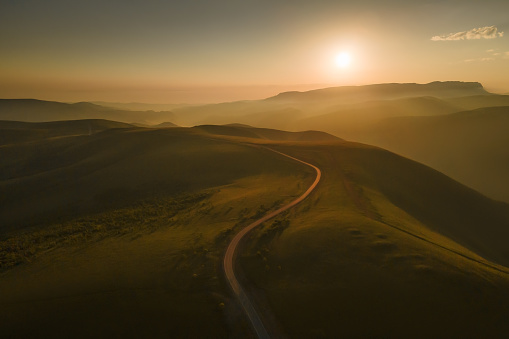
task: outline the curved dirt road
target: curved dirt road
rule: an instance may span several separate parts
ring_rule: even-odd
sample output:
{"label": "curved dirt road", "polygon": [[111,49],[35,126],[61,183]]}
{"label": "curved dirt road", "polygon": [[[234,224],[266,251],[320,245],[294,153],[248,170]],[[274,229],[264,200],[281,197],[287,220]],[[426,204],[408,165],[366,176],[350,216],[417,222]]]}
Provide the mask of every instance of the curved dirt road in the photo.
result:
{"label": "curved dirt road", "polygon": [[270,150],[311,167],[316,170],[317,175],[315,180],[305,193],[295,200],[273,212],[272,212],[257,220],[240,231],[230,242],[225,254],[224,261],[224,267],[225,275],[235,295],[238,299],[250,321],[259,339],[260,338],[271,338],[264,326],[257,312],[237,279],[234,270],[234,261],[237,247],[241,239],[251,230],[264,222],[289,209],[301,202],[313,191],[319,182],[321,177],[321,172],[319,168],[313,165],[283,153],[271,149]]}

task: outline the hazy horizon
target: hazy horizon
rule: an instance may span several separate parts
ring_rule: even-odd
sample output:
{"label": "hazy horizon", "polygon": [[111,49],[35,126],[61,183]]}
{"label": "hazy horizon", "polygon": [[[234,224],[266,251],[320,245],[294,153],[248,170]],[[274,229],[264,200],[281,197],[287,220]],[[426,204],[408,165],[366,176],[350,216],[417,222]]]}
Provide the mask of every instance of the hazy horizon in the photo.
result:
{"label": "hazy horizon", "polygon": [[[1,97],[0,99],[32,99],[44,101],[50,101],[70,103],[88,102],[95,103],[127,104],[168,105],[195,105],[224,103],[242,101],[263,100],[277,95],[281,93],[294,91],[303,92],[328,88],[341,87],[334,84],[302,84],[300,85],[290,85],[286,86],[282,85],[223,87],[208,87],[186,88],[176,89],[165,91],[164,97],[167,101],[155,99],[151,102],[149,97],[144,101],[130,100],[125,98],[127,92],[119,92],[112,95],[111,93],[104,93],[88,96],[81,93],[75,96],[70,96],[68,100],[62,100],[59,94],[53,94],[45,95],[38,93],[33,96],[25,96]],[[398,82],[389,82],[385,83],[373,83],[354,85],[343,85],[346,87],[359,87],[372,85],[389,84],[393,84]],[[495,94],[509,94],[509,92],[488,88],[481,83],[486,91]],[[457,80],[445,80],[441,82],[454,82]],[[398,83],[401,84],[412,84],[416,82]],[[426,84],[424,83],[415,83],[418,84]]]}
{"label": "hazy horizon", "polygon": [[509,85],[505,76],[509,71],[509,49],[506,42],[509,23],[506,16],[509,6],[506,1],[413,1],[402,4],[398,1],[379,2],[368,0],[349,3],[326,0],[309,3],[302,1],[243,3],[233,1],[180,3],[124,1],[73,3],[52,0],[44,2],[29,1],[4,3],[0,16],[0,41],[3,52],[0,58],[0,98],[33,98],[68,102],[89,101],[165,103],[209,103],[263,98],[285,91],[337,86],[383,83],[426,83],[434,81],[479,81],[491,92],[509,93]]}

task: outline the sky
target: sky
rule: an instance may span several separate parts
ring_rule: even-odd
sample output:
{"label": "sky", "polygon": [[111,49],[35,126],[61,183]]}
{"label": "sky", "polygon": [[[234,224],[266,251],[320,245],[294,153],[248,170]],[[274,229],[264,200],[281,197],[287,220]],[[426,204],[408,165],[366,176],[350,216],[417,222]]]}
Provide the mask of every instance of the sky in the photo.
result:
{"label": "sky", "polygon": [[[303,90],[335,86],[403,82],[422,83],[453,80],[481,82],[489,91],[509,94],[509,1],[505,0],[388,0],[384,1],[364,0],[349,1],[331,0],[184,0],[180,1],[90,0],[86,1],[54,0],[0,0],[0,98],[32,98],[70,102],[87,101],[168,103],[202,103],[264,98],[289,90]],[[338,55],[348,55],[349,62],[337,62]]]}

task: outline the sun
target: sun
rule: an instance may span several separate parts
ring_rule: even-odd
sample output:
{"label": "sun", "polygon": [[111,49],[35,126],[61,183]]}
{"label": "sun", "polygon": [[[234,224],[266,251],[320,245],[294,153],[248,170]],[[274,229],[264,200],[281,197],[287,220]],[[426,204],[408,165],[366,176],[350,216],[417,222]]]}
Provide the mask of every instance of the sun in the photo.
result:
{"label": "sun", "polygon": [[336,54],[335,61],[336,65],[341,68],[346,68],[350,66],[351,62],[351,56],[349,53],[345,52],[342,52],[337,55]]}

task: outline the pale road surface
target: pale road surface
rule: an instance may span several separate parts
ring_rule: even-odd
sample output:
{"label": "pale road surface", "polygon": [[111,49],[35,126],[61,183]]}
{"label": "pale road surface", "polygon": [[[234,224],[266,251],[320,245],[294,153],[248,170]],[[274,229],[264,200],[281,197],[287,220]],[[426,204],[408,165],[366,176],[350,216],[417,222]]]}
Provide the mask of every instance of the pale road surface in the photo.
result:
{"label": "pale road surface", "polygon": [[254,329],[259,339],[268,339],[270,336],[257,312],[236,277],[234,270],[234,261],[237,248],[240,241],[247,233],[264,222],[293,207],[301,202],[315,189],[321,178],[321,172],[319,168],[313,165],[283,153],[271,149],[270,150],[311,167],[316,170],[317,175],[315,180],[305,193],[295,200],[273,212],[272,212],[257,220],[240,231],[231,241],[226,251],[224,259],[224,267],[225,275],[235,295],[240,302]]}

